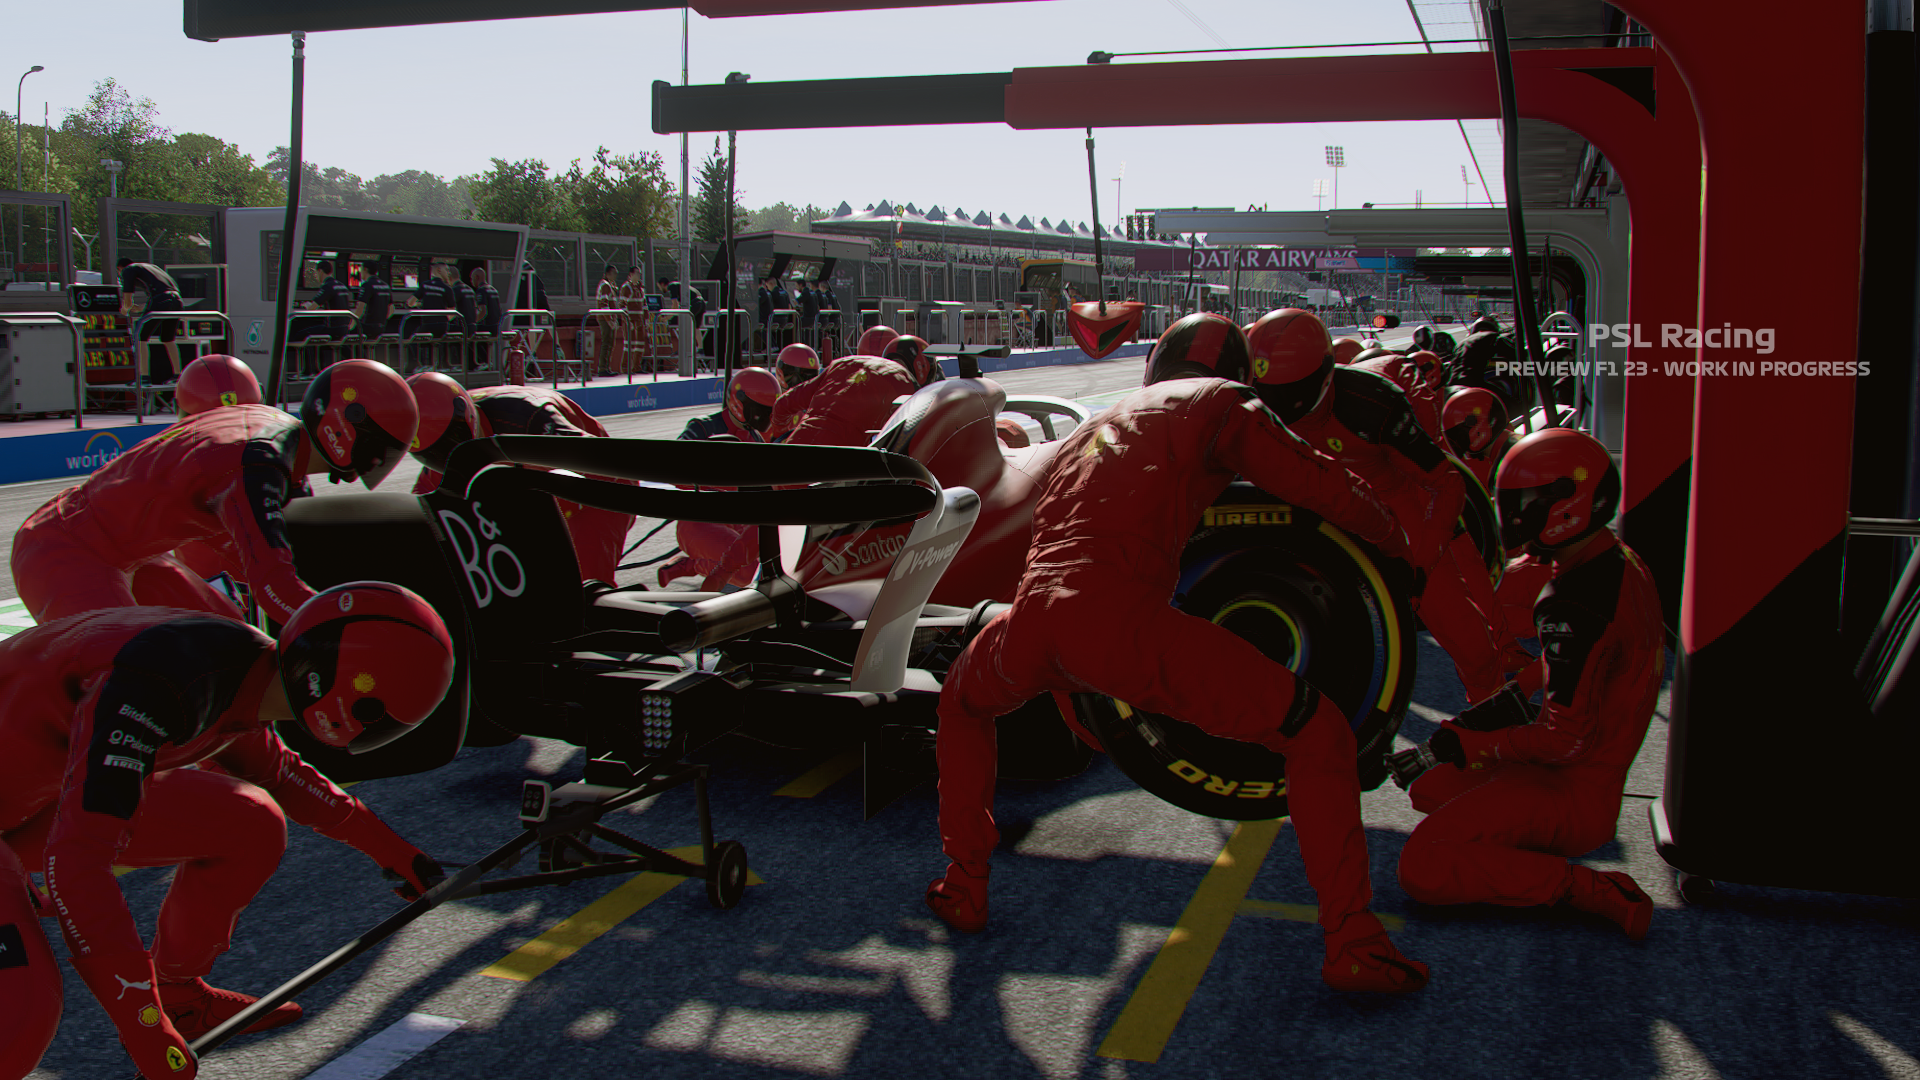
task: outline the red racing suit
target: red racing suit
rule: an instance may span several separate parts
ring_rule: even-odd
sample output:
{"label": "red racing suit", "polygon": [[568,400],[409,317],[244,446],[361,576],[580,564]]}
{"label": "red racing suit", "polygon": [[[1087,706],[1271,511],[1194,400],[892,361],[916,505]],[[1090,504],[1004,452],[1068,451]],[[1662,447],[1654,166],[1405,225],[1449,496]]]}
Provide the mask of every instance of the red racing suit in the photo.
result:
{"label": "red racing suit", "polygon": [[813,378],[783,393],[777,400],[765,438],[807,445],[864,446],[894,412],[896,399],[913,394],[917,388],[907,368],[893,361],[871,356],[849,356],[830,362]]}
{"label": "red racing suit", "polygon": [[183,569],[146,578],[174,577],[166,596],[139,597],[131,583],[144,564],[188,542],[203,539],[229,541],[256,603],[276,622],[284,623],[314,592],[297,577],[281,511],[306,473],[311,450],[298,420],[264,404],[221,407],[181,420],[160,434],[138,444],[34,512],[16,533],[11,562],[16,589],[38,622],[49,622],[70,614],[161,600],[178,605],[200,596],[192,609],[233,616],[232,602]]}
{"label": "red racing suit", "polygon": [[1442,420],[1442,396],[1422,378],[1416,365],[1407,357],[1394,352],[1349,365],[1354,369],[1370,371],[1388,379],[1401,388],[1423,431],[1438,444],[1444,446]]}
{"label": "red racing suit", "polygon": [[[203,976],[228,945],[237,917],[277,866],[285,847],[286,817],[361,849],[385,867],[408,867],[419,852],[290,750],[260,718],[261,700],[276,674],[274,639],[243,623],[194,612],[143,606],[91,612],[42,624],[0,643],[0,745],[6,751],[6,782],[0,785],[0,840],[27,866],[43,871],[57,922],[73,956],[86,965],[91,957],[121,973],[124,985],[149,984],[101,1002],[119,1025],[154,1001],[150,971],[163,980]],[[112,872],[114,865],[178,867],[162,906],[150,958]]]}
{"label": "red racing suit", "polygon": [[1464,532],[1455,532],[1466,495],[1466,480],[1420,424],[1404,393],[1386,377],[1355,366],[1334,368],[1329,406],[1290,426],[1305,441],[1362,477],[1407,528],[1412,546],[1410,561],[1428,575],[1417,609],[1427,629],[1454,660],[1470,701],[1476,701],[1504,685],[1502,650],[1491,629],[1495,612],[1493,586],[1477,548]]}
{"label": "red racing suit", "polygon": [[1604,532],[1575,565],[1561,565],[1533,609],[1544,652],[1547,697],[1534,723],[1486,733],[1456,727],[1468,760],[1468,769],[1442,765],[1423,775],[1411,787],[1412,806],[1429,814],[1405,843],[1399,867],[1400,879],[1410,897],[1434,904],[1485,902],[1513,906],[1550,905],[1566,897],[1573,878],[1567,858],[1585,854],[1614,837],[1626,775],[1645,738],[1662,679],[1665,644],[1660,602],[1650,574],[1634,551]]}
{"label": "red racing suit", "polygon": [[1048,691],[1103,693],[1195,724],[1216,735],[1265,745],[1287,755],[1289,795],[1308,877],[1319,895],[1323,927],[1364,909],[1371,897],[1351,730],[1316,691],[1232,632],[1171,607],[1182,549],[1204,510],[1237,474],[1397,554],[1403,531],[1361,480],[1298,440],[1244,385],[1207,377],[1165,381],[1137,391],[1077,429],[1056,454],[1036,510],[1027,564],[1011,607],[993,618],[953,665],[940,696],[937,742],[941,836],[947,856],[981,878],[998,837],[991,811],[996,769],[995,718]]}
{"label": "red racing suit", "polygon": [[[765,438],[797,445],[866,446],[895,410],[898,398],[912,395],[917,388],[905,366],[883,358],[854,355],[832,361],[817,376],[783,393],[777,400]],[[706,569],[703,589],[716,590],[727,584],[746,585],[758,567],[758,530],[744,527],[722,557],[708,568],[703,560],[681,569],[681,574]]]}
{"label": "red racing suit", "polygon": [[[524,386],[492,386],[470,391],[479,415],[475,438],[496,435],[540,435],[608,438],[605,428],[567,395],[548,388]],[[583,580],[597,580],[612,583],[636,516],[556,499],[566,520]],[[413,491],[417,495],[437,489],[443,474],[423,467]]]}

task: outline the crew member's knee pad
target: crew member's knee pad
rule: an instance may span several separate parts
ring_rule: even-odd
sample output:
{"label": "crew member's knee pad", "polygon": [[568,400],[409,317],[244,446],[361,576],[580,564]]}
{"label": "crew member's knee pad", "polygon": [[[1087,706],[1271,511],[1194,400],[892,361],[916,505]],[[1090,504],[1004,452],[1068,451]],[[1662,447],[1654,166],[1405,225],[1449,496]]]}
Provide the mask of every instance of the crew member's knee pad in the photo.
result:
{"label": "crew member's knee pad", "polygon": [[1431,902],[1446,891],[1445,881],[1448,870],[1445,849],[1447,845],[1416,836],[1409,839],[1402,850],[1398,865],[1397,876],[1403,890],[1416,901]]}

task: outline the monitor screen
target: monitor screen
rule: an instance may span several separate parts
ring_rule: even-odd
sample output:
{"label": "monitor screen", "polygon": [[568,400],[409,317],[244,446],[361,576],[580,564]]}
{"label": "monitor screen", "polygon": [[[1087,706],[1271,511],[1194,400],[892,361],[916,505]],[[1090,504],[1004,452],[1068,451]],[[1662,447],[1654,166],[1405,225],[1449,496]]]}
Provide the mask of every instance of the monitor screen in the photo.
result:
{"label": "monitor screen", "polygon": [[646,302],[646,309],[650,312],[658,312],[664,309],[664,298],[662,294],[647,294],[645,298]]}

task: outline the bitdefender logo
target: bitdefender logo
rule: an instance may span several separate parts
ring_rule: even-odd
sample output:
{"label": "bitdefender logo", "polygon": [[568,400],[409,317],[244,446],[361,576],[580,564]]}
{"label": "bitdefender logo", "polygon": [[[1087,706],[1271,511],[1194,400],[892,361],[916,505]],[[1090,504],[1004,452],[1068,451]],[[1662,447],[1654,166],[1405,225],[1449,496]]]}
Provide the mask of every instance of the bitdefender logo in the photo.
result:
{"label": "bitdefender logo", "polygon": [[84,446],[82,454],[66,456],[65,462],[69,472],[93,472],[109,463],[123,453],[126,447],[113,432],[103,431],[92,436]]}

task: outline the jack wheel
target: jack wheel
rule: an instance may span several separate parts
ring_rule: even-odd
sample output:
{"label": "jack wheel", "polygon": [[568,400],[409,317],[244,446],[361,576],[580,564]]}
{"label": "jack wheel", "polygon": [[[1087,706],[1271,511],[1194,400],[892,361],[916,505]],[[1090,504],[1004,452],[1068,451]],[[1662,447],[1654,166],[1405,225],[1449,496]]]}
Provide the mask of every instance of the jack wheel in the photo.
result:
{"label": "jack wheel", "polygon": [[744,894],[748,877],[748,863],[744,846],[736,841],[724,841],[715,845],[713,865],[708,870],[706,881],[708,899],[715,908],[728,911],[737,905]]}
{"label": "jack wheel", "polygon": [[1716,898],[1715,882],[1711,879],[1681,871],[1675,871],[1675,887],[1681,899],[1689,905],[1699,905],[1711,902]]}

